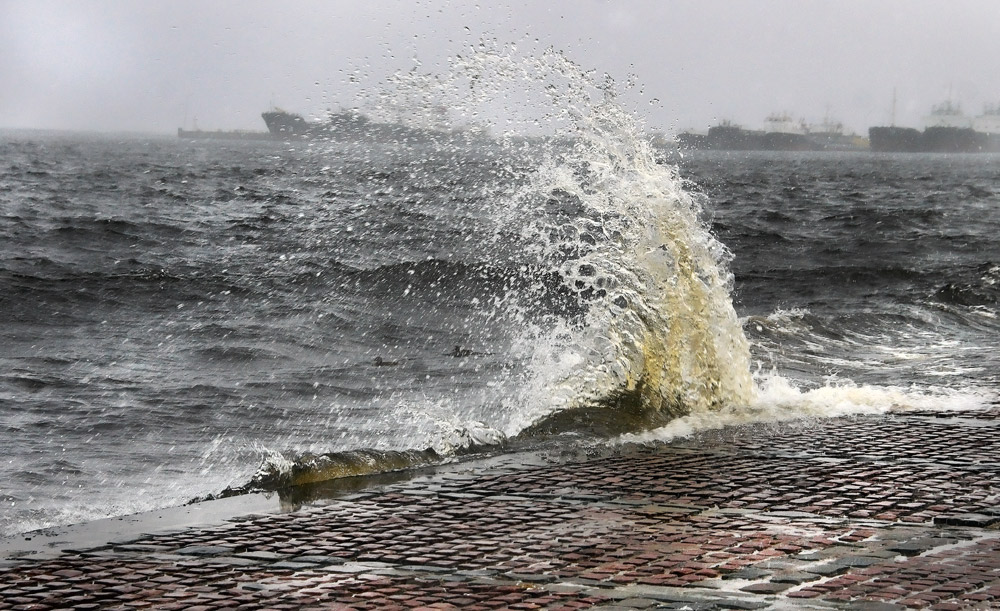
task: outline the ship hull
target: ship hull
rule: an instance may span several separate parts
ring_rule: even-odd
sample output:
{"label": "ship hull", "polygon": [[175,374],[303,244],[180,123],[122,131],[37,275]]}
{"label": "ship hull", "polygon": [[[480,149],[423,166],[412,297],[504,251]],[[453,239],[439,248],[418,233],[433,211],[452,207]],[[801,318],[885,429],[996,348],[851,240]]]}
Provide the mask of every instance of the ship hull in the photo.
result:
{"label": "ship hull", "polygon": [[867,150],[867,142],[862,138],[831,132],[794,133],[777,131],[749,130],[727,123],[710,127],[706,135],[687,132],[677,134],[676,141],[679,148],[690,150],[759,151],[854,151]]}
{"label": "ship hull", "polygon": [[388,123],[376,121],[361,113],[353,111],[344,111],[329,114],[324,122],[308,122],[299,115],[279,110],[274,110],[261,113],[271,135],[281,139],[296,139],[300,138],[339,141],[410,143],[421,143],[451,139],[469,140],[479,137],[486,132],[481,130],[471,129],[452,130],[432,128],[412,127],[398,123]]}
{"label": "ship hull", "polygon": [[678,145],[682,148],[697,150],[748,151],[803,151],[824,150],[823,146],[803,134],[749,130],[737,126],[725,124],[711,127],[706,135],[683,133],[677,135]]}
{"label": "ship hull", "polygon": [[949,152],[953,153],[982,152],[987,149],[987,135],[979,133],[970,128],[942,127],[928,127],[923,134],[923,142],[924,150],[928,152]]}
{"label": "ship hull", "polygon": [[314,127],[299,115],[277,110],[262,112],[262,117],[269,131],[273,136],[285,138],[299,136],[307,136],[313,131]]}
{"label": "ship hull", "polygon": [[891,126],[869,128],[870,150],[879,152],[964,153],[995,152],[1000,150],[998,139],[991,135],[977,132],[970,128],[964,128],[941,126],[929,127],[922,132],[916,129]]}
{"label": "ship hull", "polygon": [[869,146],[871,151],[876,152],[920,152],[922,148],[922,136],[921,131],[911,128],[888,126],[869,127]]}

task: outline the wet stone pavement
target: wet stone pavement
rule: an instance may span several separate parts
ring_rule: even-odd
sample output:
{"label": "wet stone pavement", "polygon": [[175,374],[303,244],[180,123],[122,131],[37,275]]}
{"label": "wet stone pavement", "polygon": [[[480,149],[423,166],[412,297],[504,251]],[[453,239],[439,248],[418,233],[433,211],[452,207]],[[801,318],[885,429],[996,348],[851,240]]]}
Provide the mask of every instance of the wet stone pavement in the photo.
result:
{"label": "wet stone pavement", "polygon": [[0,560],[0,609],[678,609],[1000,609],[1000,407],[971,411],[903,413],[732,427],[653,447],[625,447],[589,457],[517,457],[452,465],[402,481],[314,501],[288,513],[244,515],[215,525],[142,535],[45,559],[8,557]]}

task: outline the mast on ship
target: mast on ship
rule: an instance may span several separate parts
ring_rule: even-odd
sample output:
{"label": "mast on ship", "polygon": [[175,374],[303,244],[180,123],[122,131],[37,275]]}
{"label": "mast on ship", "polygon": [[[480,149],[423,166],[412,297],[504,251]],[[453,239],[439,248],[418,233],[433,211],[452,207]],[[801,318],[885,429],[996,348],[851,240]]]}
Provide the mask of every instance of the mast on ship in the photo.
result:
{"label": "mast on ship", "polygon": [[894,86],[893,91],[891,113],[891,117],[890,126],[895,128],[896,106],[896,89]]}

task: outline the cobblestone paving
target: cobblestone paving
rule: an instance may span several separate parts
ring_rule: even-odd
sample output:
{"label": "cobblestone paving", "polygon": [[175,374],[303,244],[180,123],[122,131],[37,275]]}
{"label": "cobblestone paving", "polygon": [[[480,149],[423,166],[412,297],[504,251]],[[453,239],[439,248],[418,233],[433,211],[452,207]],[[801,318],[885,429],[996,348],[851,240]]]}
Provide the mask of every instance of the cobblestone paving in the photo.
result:
{"label": "cobblestone paving", "polygon": [[451,466],[432,475],[322,501],[290,513],[241,516],[222,525],[150,534],[44,560],[19,559],[0,569],[0,609],[759,609],[1000,609],[1000,409],[965,412],[899,414],[735,427],[656,447],[628,447],[609,456],[527,465],[511,463]]}

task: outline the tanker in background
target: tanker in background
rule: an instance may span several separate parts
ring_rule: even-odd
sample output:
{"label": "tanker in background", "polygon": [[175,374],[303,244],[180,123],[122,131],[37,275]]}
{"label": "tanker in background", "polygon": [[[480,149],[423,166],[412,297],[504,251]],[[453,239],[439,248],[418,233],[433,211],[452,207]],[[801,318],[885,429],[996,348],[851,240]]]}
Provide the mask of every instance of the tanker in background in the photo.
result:
{"label": "tanker in background", "polygon": [[328,113],[324,120],[316,122],[307,121],[301,115],[274,108],[261,114],[271,136],[284,139],[302,138],[347,141],[417,141],[469,136],[486,135],[486,128],[470,125],[454,126],[448,119],[447,109],[442,106],[436,106],[419,113],[410,112],[391,121],[377,120],[355,109],[348,109]]}
{"label": "tanker in background", "polygon": [[867,149],[867,142],[857,135],[845,133],[842,123],[826,118],[818,125],[809,125],[803,120],[795,120],[787,113],[776,113],[766,117],[764,130],[749,130],[728,121],[709,128],[705,135],[690,131],[677,134],[676,139],[678,146],[683,149],[753,151],[850,151]]}
{"label": "tanker in background", "polygon": [[959,105],[948,101],[932,107],[930,114],[924,118],[925,129],[921,131],[914,128],[900,127],[895,125],[870,127],[869,138],[871,150],[877,152],[967,153],[1000,152],[1000,105],[986,107],[981,115],[973,118],[964,114]]}

